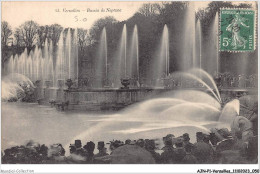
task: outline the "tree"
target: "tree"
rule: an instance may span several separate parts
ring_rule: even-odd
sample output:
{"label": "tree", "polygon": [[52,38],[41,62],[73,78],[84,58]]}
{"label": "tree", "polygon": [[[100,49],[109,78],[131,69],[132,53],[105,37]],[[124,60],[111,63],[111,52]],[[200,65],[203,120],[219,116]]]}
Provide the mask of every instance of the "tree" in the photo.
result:
{"label": "tree", "polygon": [[147,4],[143,4],[141,8],[139,8],[138,12],[147,17],[155,15],[158,15],[161,9],[162,10],[161,6],[159,5],[161,4],[155,3],[145,3]]}
{"label": "tree", "polygon": [[20,26],[19,29],[19,34],[26,47],[32,47],[35,39],[38,33],[39,27],[39,25],[35,22],[31,20],[32,21],[27,21]]}
{"label": "tree", "polygon": [[17,27],[14,33],[14,39],[13,44],[17,47],[24,47],[25,46],[25,42],[24,44],[21,34],[20,33],[19,27],[18,29]]}
{"label": "tree", "polygon": [[63,27],[61,25],[57,24],[53,24],[49,26],[48,33],[48,38],[49,38],[51,39],[54,46],[56,46],[59,40],[60,35],[63,29]]}
{"label": "tree", "polygon": [[110,16],[107,17],[103,18],[102,18],[96,21],[91,28],[89,34],[90,34],[90,38],[89,38],[91,41],[91,43],[96,42],[99,40],[100,36],[100,34],[102,30],[104,27],[118,22],[114,17]]}
{"label": "tree", "polygon": [[6,47],[8,44],[11,38],[10,37],[12,34],[12,30],[8,23],[5,21],[3,21],[1,27],[1,39],[2,47]]}
{"label": "tree", "polygon": [[252,7],[251,4],[243,3],[236,5],[235,5],[230,2],[212,1],[214,2],[209,3],[207,8],[200,10],[197,12],[196,17],[200,19],[202,21],[201,23],[205,26],[209,25],[212,21],[212,20],[215,16],[217,11],[218,12],[220,9],[221,8],[250,8]]}
{"label": "tree", "polygon": [[82,28],[79,28],[78,31],[78,43],[81,51],[82,49],[83,51],[83,47],[87,45],[88,37],[87,38],[88,34],[87,36],[87,30]]}
{"label": "tree", "polygon": [[43,45],[45,41],[48,36],[49,26],[47,25],[45,26],[40,26],[37,32],[38,38],[38,45],[41,46]]}

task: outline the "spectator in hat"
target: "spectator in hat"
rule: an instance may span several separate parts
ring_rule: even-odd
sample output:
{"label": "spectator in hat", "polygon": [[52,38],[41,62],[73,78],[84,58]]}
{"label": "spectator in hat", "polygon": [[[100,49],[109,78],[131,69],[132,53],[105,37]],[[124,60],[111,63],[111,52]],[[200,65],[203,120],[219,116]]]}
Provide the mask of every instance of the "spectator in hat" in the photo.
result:
{"label": "spectator in hat", "polygon": [[95,148],[95,144],[91,141],[90,142],[86,142],[88,143],[83,147],[85,149],[86,153],[86,162],[89,163],[93,163],[93,161],[94,153],[93,153]]}
{"label": "spectator in hat", "polygon": [[125,144],[130,144],[131,142],[130,138],[129,140],[128,138],[126,141],[125,139]]}
{"label": "spectator in hat", "polygon": [[76,150],[75,154],[78,155],[82,156],[82,157],[86,156],[85,151],[82,147],[82,145],[81,140],[75,140],[75,146]]}
{"label": "spectator in hat", "polygon": [[102,157],[110,154],[107,153],[107,149],[105,147],[104,141],[100,141],[99,143],[98,141],[98,147],[97,148],[99,151],[99,153],[95,155],[94,154],[94,158],[98,157]]}
{"label": "spectator in hat", "polygon": [[187,148],[191,149],[192,152],[194,148],[194,146],[191,142],[190,144],[190,138],[188,133],[184,133],[186,134],[183,134],[182,138],[183,136],[183,145],[185,150],[185,152]]}
{"label": "spectator in hat", "polygon": [[136,145],[137,145],[143,148],[145,147],[145,141],[142,139],[138,139],[136,143]]}
{"label": "spectator in hat", "polygon": [[161,161],[161,157],[158,152],[157,154],[155,151],[156,146],[155,148],[155,141],[153,140],[147,140],[145,144],[145,149],[150,152],[155,160],[156,163],[159,164],[163,161]]}
{"label": "spectator in hat", "polygon": [[258,136],[252,136],[254,137],[249,137],[248,144],[248,149],[247,147],[246,152],[247,160],[250,160],[251,163],[257,164],[258,162]]}
{"label": "spectator in hat", "polygon": [[58,144],[58,146],[60,149],[60,156],[65,156],[65,150],[62,145],[63,144]]}
{"label": "spectator in hat", "polygon": [[82,146],[81,140],[75,140],[75,147],[77,148],[81,148]]}
{"label": "spectator in hat", "polygon": [[175,154],[174,159],[175,159],[175,163],[179,164],[182,163],[183,158],[187,155],[186,154],[185,150],[183,146],[183,140],[180,136],[179,138],[177,138],[175,142],[175,146],[176,148],[174,150]]}
{"label": "spectator in hat", "polygon": [[217,131],[221,137],[222,140],[217,143],[216,148],[216,153],[221,153],[221,151],[230,150],[232,149],[234,144],[234,140],[232,136],[231,135],[231,134],[227,128],[224,128],[220,129]]}
{"label": "spectator in hat", "polygon": [[243,142],[242,137],[242,133],[241,131],[237,131],[235,134],[234,141],[234,145],[232,146],[232,150],[235,150],[239,151],[240,156],[241,156],[245,157],[246,155],[247,143]]}
{"label": "spectator in hat", "polygon": [[196,135],[197,141],[194,145],[194,155],[197,159],[199,164],[200,163],[203,164],[212,163],[213,151],[213,150],[210,145],[204,142],[204,136],[202,132],[197,132]]}
{"label": "spectator in hat", "polygon": [[115,149],[119,147],[124,145],[125,144],[121,141],[117,140],[113,141],[115,140],[111,141],[110,142],[110,147],[109,147],[111,151],[111,155]]}
{"label": "spectator in hat", "polygon": [[192,152],[194,149],[195,148],[191,146],[187,146],[185,150],[186,152],[186,154],[182,161],[182,164],[197,164],[198,162],[196,158],[192,153]]}
{"label": "spectator in hat", "polygon": [[167,164],[174,164],[175,162],[175,153],[173,145],[173,139],[171,139],[175,136],[171,135],[167,135],[167,136],[163,138],[164,144],[165,146],[162,148],[163,152],[161,155],[162,163]]}

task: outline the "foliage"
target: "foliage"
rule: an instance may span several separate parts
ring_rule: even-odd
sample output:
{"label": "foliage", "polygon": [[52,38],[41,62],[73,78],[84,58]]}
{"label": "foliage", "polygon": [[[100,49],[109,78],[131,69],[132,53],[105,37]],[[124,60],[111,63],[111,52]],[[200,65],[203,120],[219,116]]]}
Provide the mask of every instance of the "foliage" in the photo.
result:
{"label": "foliage", "polygon": [[212,1],[214,2],[209,3],[207,8],[199,10],[197,13],[197,18],[201,20],[201,24],[202,23],[204,27],[208,27],[211,23],[214,20],[212,20],[215,16],[217,12],[219,12],[221,8],[251,8],[251,6],[250,4],[242,3],[238,5],[235,5],[230,2],[216,1]]}
{"label": "foliage", "polygon": [[[163,27],[166,23],[169,31],[169,39],[170,45],[169,50],[170,54],[170,72],[179,70],[182,56],[182,51],[183,31],[186,24],[184,18],[191,3],[187,2],[174,1],[176,2],[153,2],[143,4],[135,14],[125,21],[118,22],[113,16],[108,16],[97,20],[89,30],[78,28],[79,67],[80,71],[78,75],[82,78],[88,78],[88,81],[94,78],[95,70],[93,69],[98,54],[98,50],[101,33],[103,28],[106,27],[108,48],[108,64],[111,65],[114,60],[119,46],[123,25],[127,24],[127,37],[131,38],[135,24],[138,28],[139,52],[140,76],[142,78],[146,78],[150,76],[154,68],[151,66],[155,63],[153,61],[157,55],[156,52],[160,44]],[[60,34],[63,30],[66,34],[67,29],[63,29],[59,24],[40,26],[35,21],[27,21],[17,28],[12,31],[7,22],[5,23],[7,30],[6,34],[3,34],[3,21],[2,24],[2,43],[6,43],[11,34],[9,33],[13,33],[13,44],[15,48],[33,47],[35,45],[42,46],[47,38],[49,43],[51,40],[55,48],[59,40]],[[200,20],[202,36],[202,43],[207,46],[209,39],[210,33],[215,16],[219,9],[225,7],[232,8],[230,7],[249,8],[252,6],[244,2],[240,4],[236,5],[230,2],[215,1],[209,3],[207,8],[199,9],[196,13],[196,20]],[[11,50],[7,48],[3,50],[2,57],[2,65],[10,57],[10,53],[5,52]],[[230,53],[221,53],[219,57],[230,57]],[[250,59],[250,64],[257,62],[257,59]],[[227,65],[229,60],[223,60],[224,64],[221,68]],[[249,54],[254,56],[258,54],[254,52]],[[19,51],[15,51],[11,54],[15,54]],[[234,59],[230,59],[231,63]]]}
{"label": "foliage", "polygon": [[103,28],[106,26],[112,25],[114,23],[118,22],[114,17],[110,16],[104,18],[102,18],[98,20],[95,22],[90,30],[89,34],[91,39],[91,43],[97,42],[99,40],[100,34]]}
{"label": "foliage", "polygon": [[12,30],[8,23],[5,21],[4,20],[1,24],[1,41],[2,47],[6,47],[10,41],[11,40],[10,36],[12,35]]}
{"label": "foliage", "polygon": [[84,47],[87,46],[88,42],[88,35],[86,34],[88,34],[86,29],[80,28],[78,30],[78,42],[80,50],[83,50]]}
{"label": "foliage", "polygon": [[60,35],[63,29],[63,27],[61,25],[57,24],[53,24],[49,26],[48,27],[48,32],[47,37],[51,40],[52,40],[53,45],[56,46],[59,40]]}
{"label": "foliage", "polygon": [[26,47],[32,47],[34,42],[36,39],[37,38],[36,35],[39,29],[39,25],[36,22],[32,21],[26,21],[26,22],[19,26],[19,32],[20,36]]}

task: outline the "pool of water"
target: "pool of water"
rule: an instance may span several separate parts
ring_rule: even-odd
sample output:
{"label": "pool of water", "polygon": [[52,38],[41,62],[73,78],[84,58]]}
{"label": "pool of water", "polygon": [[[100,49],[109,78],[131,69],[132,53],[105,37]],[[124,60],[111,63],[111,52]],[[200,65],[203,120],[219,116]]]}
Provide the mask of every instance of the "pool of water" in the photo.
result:
{"label": "pool of water", "polygon": [[70,142],[71,139],[91,127],[96,125],[101,120],[108,117],[108,114],[104,113],[93,113],[85,112],[87,113],[77,112],[62,112],[48,106],[44,106],[36,104],[22,103],[17,102],[15,103],[2,103],[2,116],[1,120],[2,134],[1,138],[2,146],[2,150],[15,145],[20,145],[25,144],[28,140],[33,140],[42,144],[49,145],[55,143],[60,143],[64,145]]}
{"label": "pool of water", "polygon": [[31,140],[42,144],[49,145],[60,142],[68,153],[69,149],[69,145],[73,143],[75,139],[81,139],[84,146],[88,140],[93,142],[104,141],[107,143],[113,140],[119,140],[124,141],[127,139],[136,140],[140,138],[145,139],[156,139],[159,149],[163,146],[162,138],[170,133],[180,137],[184,133],[189,133],[192,142],[195,142],[195,136],[197,131],[208,132],[207,127],[211,127],[215,125],[219,115],[219,110],[214,107],[206,105],[202,103],[192,103],[180,99],[170,98],[161,98],[159,99],[149,100],[142,103],[135,104],[121,111],[110,112],[68,111],[58,111],[53,107],[34,104],[17,102],[11,103],[2,102],[2,134],[1,138],[2,146],[2,151],[7,148],[17,145],[22,145]]}

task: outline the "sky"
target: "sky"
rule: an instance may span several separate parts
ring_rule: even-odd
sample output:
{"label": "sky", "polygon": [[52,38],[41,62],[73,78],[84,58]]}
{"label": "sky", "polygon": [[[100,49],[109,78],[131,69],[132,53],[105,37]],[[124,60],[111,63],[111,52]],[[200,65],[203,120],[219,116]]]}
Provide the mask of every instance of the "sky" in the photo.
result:
{"label": "sky", "polygon": [[[7,21],[12,28],[13,29],[20,26],[23,23],[28,20],[32,20],[36,22],[41,25],[48,25],[52,24],[57,23],[64,27],[81,28],[89,29],[96,20],[103,17],[108,16],[112,16],[121,21],[126,20],[132,16],[137,12],[144,2],[136,2],[130,2],[2,2],[2,21]],[[208,3],[207,1],[202,3],[195,3],[200,7],[206,7]],[[101,12],[102,7],[104,10],[111,9],[115,9],[116,11],[111,13],[110,11]],[[73,10],[79,12],[68,12],[68,10]],[[59,10],[59,12],[56,11]]]}
{"label": "sky", "polygon": [[[125,20],[129,18],[140,8],[143,3],[141,2],[78,2],[4,2],[2,5],[2,20],[7,21],[12,28],[16,28],[24,22],[28,20],[32,20],[36,22],[41,25],[48,25],[52,24],[57,23],[65,27],[73,27],[84,28],[89,29],[95,21],[102,17],[109,16],[114,16],[117,20],[121,21]],[[102,7],[104,9],[108,8],[113,9],[118,9],[122,12],[101,12]],[[81,12],[67,12],[67,10],[78,10]],[[99,10],[99,12],[95,11],[94,13],[93,10]],[[92,12],[87,11],[89,8]],[[59,9],[60,12],[55,11]],[[67,9],[64,11],[62,10]]]}
{"label": "sky", "polygon": [[[107,16],[112,16],[121,21],[126,20],[135,14],[143,4],[148,2],[134,1],[130,2],[96,2],[84,2],[80,1],[76,2],[30,2],[15,1],[17,2],[2,2],[2,21],[7,21],[13,30],[20,25],[26,21],[31,20],[36,21],[40,25],[49,25],[57,23],[64,27],[79,28],[90,29],[94,22],[100,18]],[[207,7],[207,6],[210,1],[204,1],[202,2],[195,2],[194,5],[195,10]],[[116,11],[111,13],[106,9],[115,9]],[[78,12],[67,12],[70,10]],[[100,11],[104,8],[105,12]],[[151,3],[159,3],[154,1]]]}

